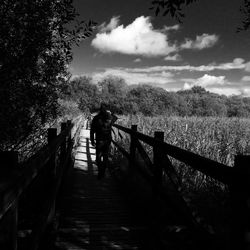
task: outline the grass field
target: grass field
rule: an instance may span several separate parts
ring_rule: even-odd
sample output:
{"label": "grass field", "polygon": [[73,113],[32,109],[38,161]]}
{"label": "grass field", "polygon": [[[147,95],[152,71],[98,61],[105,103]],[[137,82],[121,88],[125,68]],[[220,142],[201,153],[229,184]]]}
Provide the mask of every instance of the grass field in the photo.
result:
{"label": "grass field", "polygon": [[165,117],[161,116],[157,117],[131,116],[127,116],[118,120],[119,124],[129,128],[133,124],[138,124],[138,131],[153,137],[154,131],[163,131],[165,134],[165,142],[190,151],[230,166],[233,166],[234,162],[234,156],[237,154],[244,154],[248,153],[250,145],[250,119],[234,118],[198,117]]}
{"label": "grass field", "polygon": [[[165,135],[165,142],[179,147],[224,164],[232,167],[234,164],[234,158],[236,154],[245,154],[249,153],[250,135],[250,119],[233,118],[199,117],[165,117],[161,116],[157,117],[131,116],[120,117],[118,124],[129,127],[133,124],[138,124],[138,131],[153,137],[154,131],[164,131]],[[228,187],[196,171],[176,160],[171,159],[181,181],[182,194],[189,200],[192,207],[199,211],[206,220],[215,230],[220,232],[228,230],[230,222],[230,211]],[[148,153],[152,158],[152,147],[148,146],[144,144],[145,148]],[[128,149],[129,147],[129,136],[123,142],[123,146]]]}

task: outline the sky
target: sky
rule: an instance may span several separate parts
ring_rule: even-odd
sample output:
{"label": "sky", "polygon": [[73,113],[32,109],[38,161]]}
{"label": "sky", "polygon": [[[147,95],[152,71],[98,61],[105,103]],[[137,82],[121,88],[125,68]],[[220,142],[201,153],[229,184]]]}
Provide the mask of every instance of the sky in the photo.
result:
{"label": "sky", "polygon": [[166,89],[168,91],[177,91],[183,89],[189,89],[195,86],[201,86],[214,93],[229,95],[239,95],[250,96],[250,30],[237,33],[237,29],[241,24],[243,16],[239,9],[243,1],[239,0],[200,0],[193,4],[183,8],[185,16],[183,23],[179,23],[171,17],[155,16],[153,11],[149,9],[151,0],[74,0],[74,5],[82,20],[93,20],[99,23],[91,37],[81,42],[80,47],[73,47],[73,60],[69,68],[73,77],[85,75],[92,77],[95,83],[110,75],[121,77],[129,84],[149,84]]}

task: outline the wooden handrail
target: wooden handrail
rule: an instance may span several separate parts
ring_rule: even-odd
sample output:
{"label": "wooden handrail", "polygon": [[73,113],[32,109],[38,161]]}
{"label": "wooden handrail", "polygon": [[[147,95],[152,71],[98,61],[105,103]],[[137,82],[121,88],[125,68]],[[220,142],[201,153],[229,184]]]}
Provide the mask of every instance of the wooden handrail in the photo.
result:
{"label": "wooden handrail", "polygon": [[155,146],[159,147],[168,155],[180,161],[201,172],[225,184],[232,184],[232,177],[234,174],[234,169],[228,166],[210,159],[206,158],[194,153],[169,144],[165,142],[160,141],[152,137],[143,134],[139,132],[136,132],[128,128],[115,124],[114,127],[127,133],[146,143],[151,146],[155,147]]}
{"label": "wooden handrail", "polygon": [[[49,143],[42,148],[35,154],[16,168],[4,168],[1,173],[0,188],[0,226],[3,219],[6,220],[6,216],[11,217],[10,220],[13,221],[12,217],[16,215],[18,201],[26,191],[37,179],[41,173],[46,173],[47,179],[46,187],[52,185],[50,194],[49,203],[51,203],[48,208],[48,215],[43,215],[47,218],[36,222],[37,226],[32,232],[32,236],[30,249],[37,249],[39,243],[36,239],[41,239],[41,235],[44,231],[48,223],[51,223],[51,219],[54,215],[55,203],[56,196],[65,171],[67,170],[67,165],[72,164],[71,158],[74,139],[71,138],[71,131],[74,125],[70,120],[66,123],[62,123],[62,130],[60,134],[56,136],[56,131],[50,131],[54,133],[55,138],[49,141]],[[51,163],[55,162],[55,156],[57,153],[59,149],[59,160],[56,165],[52,166]],[[16,242],[17,234],[14,240],[15,241],[8,249],[16,249]],[[76,129],[75,137],[79,135],[79,128],[77,128]],[[8,212],[10,211],[15,211],[12,213]],[[80,128],[81,124],[78,124]],[[40,170],[44,169],[44,171]]]}
{"label": "wooden handrail", "polygon": [[47,164],[51,156],[56,153],[56,152],[65,138],[71,130],[73,126],[73,124],[55,138],[51,145],[46,145],[41,149],[33,156],[25,162],[20,166],[18,171],[13,172],[12,174],[8,173],[9,178],[5,179],[5,186],[3,182],[0,188],[0,198],[1,196],[0,205],[0,219],[8,210],[11,206],[11,204],[15,203],[16,199],[23,193],[25,189],[33,180],[38,174],[40,169]]}
{"label": "wooden handrail", "polygon": [[[163,199],[166,195],[163,188],[154,184],[160,185],[161,181],[161,169],[168,176],[174,188],[175,188],[180,208],[183,208],[183,212],[190,223],[198,225],[202,224],[204,230],[210,233],[210,231],[205,222],[200,223],[200,217],[193,211],[191,214],[189,203],[184,199],[179,181],[178,176],[168,156],[170,156],[188,165],[194,169],[199,171],[206,175],[211,177],[229,186],[232,209],[232,221],[231,248],[229,249],[249,249],[250,245],[250,242],[247,236],[250,232],[249,218],[250,210],[249,202],[250,198],[250,180],[250,170],[249,165],[250,159],[250,155],[236,155],[234,167],[230,167],[188,151],[169,144],[156,138],[148,136],[131,129],[115,124],[114,127],[130,135],[133,140],[131,143],[133,148],[133,156],[137,150],[147,164],[149,161],[148,157],[145,157],[145,151],[139,143],[139,140],[153,147],[154,157],[153,170],[149,169],[153,174],[153,179],[150,179],[150,176],[145,171],[142,176],[146,177],[153,189],[153,192],[155,186],[157,189],[156,195],[160,195]],[[134,159],[135,166],[137,170],[142,171],[136,163],[136,159]],[[155,173],[157,167],[159,171],[158,176]],[[131,155],[127,153],[127,157],[131,159]],[[122,152],[121,146],[117,148]],[[133,146],[137,144],[137,148]]]}

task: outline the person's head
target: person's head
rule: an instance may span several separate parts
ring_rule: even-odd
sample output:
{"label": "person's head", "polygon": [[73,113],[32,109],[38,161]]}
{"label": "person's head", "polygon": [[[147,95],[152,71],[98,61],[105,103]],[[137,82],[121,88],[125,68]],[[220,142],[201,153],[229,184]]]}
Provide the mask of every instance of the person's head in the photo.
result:
{"label": "person's head", "polygon": [[111,111],[107,110],[103,113],[103,118],[106,120],[111,120],[112,118],[112,116]]}
{"label": "person's head", "polygon": [[107,105],[103,103],[101,103],[100,109],[100,113],[104,114],[105,112],[106,114],[107,109]]}

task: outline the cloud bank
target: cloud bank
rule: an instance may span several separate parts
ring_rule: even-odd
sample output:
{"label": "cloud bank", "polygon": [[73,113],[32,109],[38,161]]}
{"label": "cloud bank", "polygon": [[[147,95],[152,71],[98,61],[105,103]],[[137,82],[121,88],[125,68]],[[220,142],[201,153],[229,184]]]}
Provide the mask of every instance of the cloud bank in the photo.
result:
{"label": "cloud bank", "polygon": [[172,52],[177,50],[176,45],[172,44],[168,41],[168,36],[160,31],[154,29],[151,22],[149,17],[142,16],[137,18],[130,24],[126,26],[122,25],[118,25],[118,18],[112,18],[109,24],[105,25],[102,25],[102,32],[98,33],[92,42],[92,46],[104,53],[115,52],[131,55],[141,55],[151,57],[166,55]]}
{"label": "cloud bank", "polygon": [[250,82],[250,76],[243,76],[241,80],[243,81]]}
{"label": "cloud bank", "polygon": [[190,79],[189,82],[185,82],[184,87],[182,88],[186,89],[190,89],[195,86],[199,86],[204,88],[217,85],[223,85],[227,84],[227,81],[225,80],[225,76],[217,76],[206,74],[203,75],[203,76],[197,79]]}
{"label": "cloud bank", "polygon": [[180,45],[181,50],[182,49],[186,49],[201,50],[207,48],[213,47],[218,41],[219,40],[219,36],[214,34],[212,35],[211,35],[204,33],[204,34],[196,36],[196,40],[186,39],[184,43]]}
{"label": "cloud bank", "polygon": [[178,54],[174,54],[176,55],[169,55],[164,58],[165,61],[181,61],[182,59],[180,55]]}
{"label": "cloud bank", "polygon": [[231,62],[229,62],[217,64],[218,63],[213,63],[206,65],[201,65],[197,66],[187,65],[167,66],[155,66],[151,67],[135,68],[123,68],[123,70],[125,70],[133,72],[150,72],[171,71],[191,71],[204,72],[208,72],[216,70],[221,70],[225,71],[234,70],[246,70],[246,65],[249,63],[245,63],[244,59],[240,58],[236,58]]}
{"label": "cloud bank", "polygon": [[137,58],[133,61],[136,63],[143,61],[139,58]]}
{"label": "cloud bank", "polygon": [[99,32],[103,33],[112,31],[114,29],[118,26],[119,22],[119,16],[115,16],[114,18],[113,16],[108,24],[106,22],[102,23],[99,27]]}
{"label": "cloud bank", "polygon": [[[220,75],[209,73],[215,70],[227,71],[236,70],[246,71],[246,66],[250,64],[241,58],[236,58],[231,62],[226,62],[217,64],[215,63],[204,65],[193,66],[191,65],[169,66],[142,67],[132,68],[118,67],[102,69],[104,71],[92,74],[95,82],[96,82],[107,76],[112,75],[124,78],[128,84],[151,84],[155,86],[160,86],[169,91],[175,91],[183,89],[189,89],[195,86],[200,86],[205,88],[209,91],[219,94],[232,95],[232,94],[239,95],[250,96],[250,87],[246,86],[246,81],[250,81],[250,76],[246,75],[241,78],[238,82],[231,82],[225,78],[227,77],[221,73]],[[183,78],[186,72],[184,71],[195,72],[194,75],[202,73],[200,77]]]}
{"label": "cloud bank", "polygon": [[144,84],[161,85],[165,85],[170,82],[173,82],[173,74],[169,72],[164,72],[152,73],[146,74],[148,73],[142,73],[130,72],[120,69],[114,69],[110,68],[103,71],[105,72],[100,73],[96,73],[92,76],[95,82],[97,82],[106,77],[110,75],[111,75],[123,78],[128,84]]}
{"label": "cloud bank", "polygon": [[119,17],[113,17],[108,24],[104,23],[99,26],[99,31],[96,36],[92,41],[91,45],[103,53],[118,53],[130,55],[139,55],[149,57],[167,56],[171,53],[175,53],[181,50],[186,49],[202,50],[214,46],[218,41],[219,37],[214,34],[210,35],[205,33],[199,36],[194,40],[187,38],[186,37],[185,42],[179,44],[175,41],[170,41],[169,36],[169,32],[174,32],[180,29],[180,25],[168,26],[164,26],[163,29],[154,29],[150,17],[141,16],[137,18],[130,24],[126,26],[118,24],[120,23]]}

